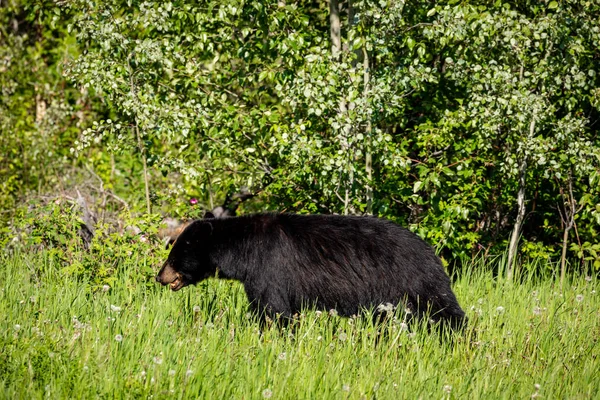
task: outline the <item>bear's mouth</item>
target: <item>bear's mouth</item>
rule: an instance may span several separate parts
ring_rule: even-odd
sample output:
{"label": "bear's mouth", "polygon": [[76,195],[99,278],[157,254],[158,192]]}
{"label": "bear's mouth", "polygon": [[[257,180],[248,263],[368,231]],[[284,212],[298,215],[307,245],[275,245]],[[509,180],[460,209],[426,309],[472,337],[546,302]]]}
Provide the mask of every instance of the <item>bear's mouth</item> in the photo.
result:
{"label": "bear's mouth", "polygon": [[167,260],[163,266],[156,277],[156,281],[160,283],[164,286],[169,285],[171,290],[175,291],[179,290],[188,284],[183,274],[175,270]]}
{"label": "bear's mouth", "polygon": [[175,280],[174,280],[169,284],[172,291],[177,291],[183,287],[185,286],[185,284],[180,274],[176,274]]}

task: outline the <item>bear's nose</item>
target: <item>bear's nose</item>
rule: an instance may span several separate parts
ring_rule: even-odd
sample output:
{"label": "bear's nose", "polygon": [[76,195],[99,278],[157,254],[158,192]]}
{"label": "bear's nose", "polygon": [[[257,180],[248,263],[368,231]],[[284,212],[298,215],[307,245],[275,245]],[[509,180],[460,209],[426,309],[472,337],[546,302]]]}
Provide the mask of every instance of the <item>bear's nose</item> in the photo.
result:
{"label": "bear's nose", "polygon": [[160,276],[161,275],[157,275],[155,278],[156,282],[161,283],[162,283]]}

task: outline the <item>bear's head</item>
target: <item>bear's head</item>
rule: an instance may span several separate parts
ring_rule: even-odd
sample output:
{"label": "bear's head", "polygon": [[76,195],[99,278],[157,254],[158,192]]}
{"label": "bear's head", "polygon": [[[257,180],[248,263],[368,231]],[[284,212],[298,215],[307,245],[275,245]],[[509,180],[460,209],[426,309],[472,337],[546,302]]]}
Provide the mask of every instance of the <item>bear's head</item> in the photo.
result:
{"label": "bear's head", "polygon": [[197,283],[202,280],[215,275],[216,271],[216,266],[211,261],[210,253],[212,232],[213,228],[211,222],[206,220],[198,220],[193,222],[182,232],[174,243],[169,255],[155,279],[163,285],[170,285],[171,290],[176,291],[188,285]]}

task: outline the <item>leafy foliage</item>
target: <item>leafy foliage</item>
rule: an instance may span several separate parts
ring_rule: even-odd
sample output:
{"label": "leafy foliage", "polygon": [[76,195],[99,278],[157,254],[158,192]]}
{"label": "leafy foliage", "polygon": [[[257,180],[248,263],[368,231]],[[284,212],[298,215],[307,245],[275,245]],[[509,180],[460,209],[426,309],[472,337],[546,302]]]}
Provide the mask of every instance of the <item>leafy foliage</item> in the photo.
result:
{"label": "leafy foliage", "polygon": [[[14,209],[17,197],[55,190],[66,185],[59,177],[86,166],[94,170],[106,186],[128,201],[134,214],[144,210],[143,186],[147,188],[146,201],[164,214],[191,215],[187,199],[196,197],[202,209],[213,209],[229,193],[246,188],[259,195],[242,206],[243,211],[271,210],[296,212],[376,214],[408,226],[438,248],[446,262],[504,250],[518,213],[517,194],[525,193],[522,256],[543,259],[557,258],[568,225],[564,208],[575,204],[573,235],[568,236],[570,256],[600,265],[597,246],[600,222],[600,91],[598,55],[600,7],[594,2],[579,0],[559,2],[444,2],[345,1],[336,12],[322,2],[205,1],[193,4],[177,1],[163,3],[114,0],[99,2],[76,0],[50,4],[20,0],[1,6],[2,99],[1,128],[15,135],[2,135],[2,207]],[[331,19],[339,15],[341,48],[332,48]]]}

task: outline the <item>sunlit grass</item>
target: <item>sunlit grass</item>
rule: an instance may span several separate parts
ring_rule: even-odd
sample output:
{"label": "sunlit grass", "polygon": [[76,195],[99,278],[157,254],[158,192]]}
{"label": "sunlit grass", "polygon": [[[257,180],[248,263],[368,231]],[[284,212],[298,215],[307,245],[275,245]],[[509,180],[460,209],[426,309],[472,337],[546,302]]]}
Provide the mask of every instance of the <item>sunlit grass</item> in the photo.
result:
{"label": "sunlit grass", "polygon": [[[93,292],[86,283],[62,275],[46,254],[19,254],[4,257],[0,277],[3,286],[0,298],[0,392],[4,398],[150,398],[381,398],[592,398],[600,391],[600,343],[600,302],[597,280],[581,276],[566,285],[563,293],[553,278],[526,278],[515,285],[497,281],[480,263],[458,277],[453,285],[458,298],[469,317],[468,331],[452,340],[442,340],[422,326],[407,332],[399,319],[374,327],[370,318],[347,319],[307,310],[293,330],[270,328],[261,333],[255,320],[247,313],[247,301],[240,283],[214,280],[174,293],[150,282],[134,281],[136,260],[123,265],[116,284]],[[381,335],[376,334],[377,329],[386,331]]]}

